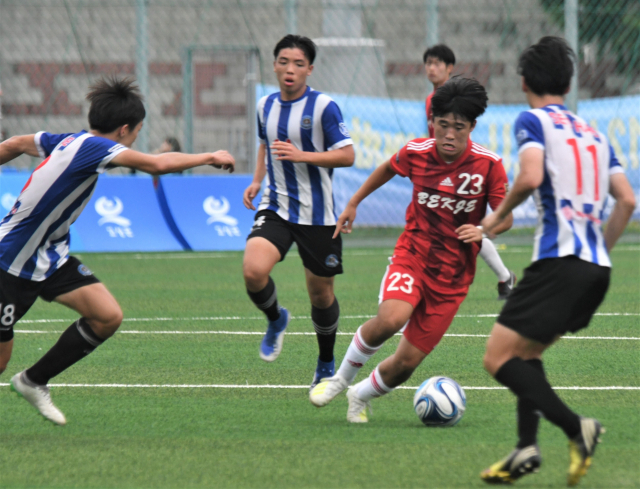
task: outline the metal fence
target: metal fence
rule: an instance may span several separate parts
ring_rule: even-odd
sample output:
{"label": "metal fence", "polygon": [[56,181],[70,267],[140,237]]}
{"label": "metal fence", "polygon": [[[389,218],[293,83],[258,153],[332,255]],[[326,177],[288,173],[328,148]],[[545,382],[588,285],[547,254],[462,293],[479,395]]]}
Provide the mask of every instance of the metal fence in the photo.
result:
{"label": "metal fence", "polygon": [[[335,96],[352,116],[346,121],[355,138],[359,168],[372,168],[411,137],[424,135],[425,126],[418,109],[431,88],[426,78],[421,56],[427,46],[443,41],[455,51],[457,61],[454,73],[474,77],[487,87],[492,107],[524,103],[515,66],[520,52],[544,35],[565,35],[580,56],[575,85],[568,104],[594,99],[623,100],[601,106],[611,127],[599,127],[615,137],[628,169],[638,171],[639,110],[629,115],[628,99],[637,104],[638,98],[613,99],[640,93],[640,2],[634,0],[375,0],[62,0],[0,0],[0,81],[2,89],[2,137],[42,130],[69,131],[85,127],[88,105],[84,98],[89,83],[101,75],[116,74],[136,76],[147,101],[148,117],[136,147],[147,152],[156,149],[167,135],[177,137],[188,150],[229,148],[237,155],[239,171],[252,171],[255,143],[255,98],[276,83],[272,70],[274,44],[289,31],[313,37],[320,49],[310,85]],[[513,151],[509,124],[496,125],[481,143],[501,152]],[[387,116],[394,120],[395,128],[377,130],[373,121],[359,115],[359,108],[377,111],[377,104],[389,104]],[[14,168],[33,168],[37,162],[25,156],[14,163]]]}

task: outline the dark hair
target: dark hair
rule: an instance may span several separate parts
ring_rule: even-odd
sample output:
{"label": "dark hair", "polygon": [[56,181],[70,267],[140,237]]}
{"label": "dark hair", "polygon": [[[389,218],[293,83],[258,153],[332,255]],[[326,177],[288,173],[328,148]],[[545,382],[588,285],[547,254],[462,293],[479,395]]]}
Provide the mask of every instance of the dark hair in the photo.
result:
{"label": "dark hair", "polygon": [[464,118],[470,122],[474,121],[483,114],[487,106],[488,97],[485,89],[477,80],[455,76],[450,79],[435,91],[431,101],[433,118],[440,117],[450,113]]}
{"label": "dark hair", "polygon": [[171,151],[174,152],[181,152],[181,146],[179,142],[175,137],[169,136],[167,137],[166,137],[164,141],[171,147]]}
{"label": "dark hair", "polygon": [[316,45],[312,40],[307,37],[298,35],[288,34],[277,43],[274,50],[274,59],[277,59],[279,53],[282,49],[293,48],[298,48],[302,50],[310,65],[312,65],[315,59],[316,53]]}
{"label": "dark hair", "polygon": [[86,98],[90,103],[88,118],[90,128],[103,134],[107,134],[126,124],[132,131],[144,118],[146,113],[138,87],[134,84],[134,80],[129,78],[119,78],[114,76],[100,79],[91,86]]}
{"label": "dark hair", "polygon": [[455,56],[453,52],[447,45],[443,44],[439,44],[428,48],[423,55],[423,61],[426,65],[428,57],[433,57],[438,59],[442,61],[447,65],[455,65]]}
{"label": "dark hair", "polygon": [[519,58],[517,72],[522,75],[527,86],[537,95],[541,96],[547,94],[564,96],[569,88],[574,71],[574,65],[576,58],[575,53],[563,38],[552,36],[547,36],[540,39],[537,44],[532,45],[523,51]]}

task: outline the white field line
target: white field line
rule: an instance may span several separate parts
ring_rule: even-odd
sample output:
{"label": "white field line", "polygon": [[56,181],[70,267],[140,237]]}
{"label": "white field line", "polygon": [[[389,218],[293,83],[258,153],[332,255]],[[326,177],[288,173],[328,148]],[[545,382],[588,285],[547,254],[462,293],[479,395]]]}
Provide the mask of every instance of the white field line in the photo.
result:
{"label": "white field line", "polygon": [[[118,334],[160,335],[216,335],[263,336],[265,332],[212,330],[206,331],[154,331],[132,330],[119,330]],[[562,339],[589,340],[640,340],[640,337],[576,336],[566,336]],[[26,334],[60,334],[64,331],[46,330],[14,330],[15,333]],[[444,337],[459,337],[482,338],[488,338],[490,335],[478,334],[450,334],[446,333]],[[286,332],[287,336],[316,336],[316,332]],[[336,334],[342,336],[353,336],[356,332],[337,332]],[[396,333],[396,336],[401,336],[403,333]]]}
{"label": "white field line", "polygon": [[[267,384],[261,385],[239,384],[235,385],[219,384],[115,384],[65,384],[49,384],[50,387],[91,388],[151,388],[160,389],[169,388],[192,389],[213,389],[215,388],[224,389],[309,389],[309,385],[273,385]],[[554,387],[555,390],[640,390],[640,386],[567,386],[565,387]],[[492,386],[463,386],[463,390],[506,390],[506,387]],[[417,389],[417,386],[400,386],[396,389],[413,390]],[[0,383],[0,387],[5,387],[11,385],[8,383]]]}
{"label": "white field line", "polygon": [[[111,254],[94,257],[99,260],[155,260],[188,259],[212,259],[227,258],[232,254],[238,254],[242,252],[237,251],[235,252],[198,252],[164,253],[159,254],[149,253],[140,253],[123,255],[117,254]],[[351,251],[347,249],[343,251],[343,256],[390,255],[394,252],[392,248],[386,248],[384,249],[356,250]],[[510,246],[497,245],[500,253],[532,253],[532,247]],[[640,251],[640,246],[631,245],[627,246],[622,245],[616,247],[614,251],[625,252]],[[83,255],[79,254],[75,256],[81,257]]]}
{"label": "white field line", "polygon": [[[235,321],[239,320],[246,321],[260,320],[264,321],[264,316],[241,317],[239,316],[212,316],[210,317],[166,317],[144,318],[124,318],[123,322],[155,322],[178,321]],[[76,319],[41,319],[27,320],[21,319],[18,323],[25,324],[52,323],[61,323],[72,322]],[[493,313],[494,314],[458,315],[454,316],[457,318],[496,318],[499,314]],[[595,316],[640,316],[640,313],[596,313]],[[369,319],[375,316],[371,315],[341,315],[340,319]],[[311,316],[291,316],[292,321],[300,319],[306,320],[311,319]]]}

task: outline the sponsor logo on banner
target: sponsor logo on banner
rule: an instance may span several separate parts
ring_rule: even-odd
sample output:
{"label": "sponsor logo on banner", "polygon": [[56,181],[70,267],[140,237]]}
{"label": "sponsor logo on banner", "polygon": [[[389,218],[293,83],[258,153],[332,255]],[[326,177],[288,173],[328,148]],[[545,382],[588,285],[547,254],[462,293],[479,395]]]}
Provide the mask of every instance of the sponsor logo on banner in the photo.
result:
{"label": "sponsor logo on banner", "polygon": [[124,209],[122,201],[116,196],[112,201],[103,195],[95,201],[95,210],[101,217],[98,221],[98,225],[109,224],[114,224],[105,227],[110,237],[117,238],[133,238],[133,232],[131,228],[131,221],[127,218],[120,215]]}
{"label": "sponsor logo on banner", "polygon": [[230,208],[230,202],[224,197],[217,199],[213,196],[208,196],[203,203],[203,208],[205,212],[209,217],[207,220],[207,225],[218,223],[214,228],[219,236],[227,236],[236,237],[241,236],[240,230],[237,225],[239,221],[235,218],[228,215]]}
{"label": "sponsor logo on banner", "polygon": [[0,203],[5,210],[9,211],[13,207],[16,202],[17,197],[14,195],[10,193],[4,193],[0,199]]}

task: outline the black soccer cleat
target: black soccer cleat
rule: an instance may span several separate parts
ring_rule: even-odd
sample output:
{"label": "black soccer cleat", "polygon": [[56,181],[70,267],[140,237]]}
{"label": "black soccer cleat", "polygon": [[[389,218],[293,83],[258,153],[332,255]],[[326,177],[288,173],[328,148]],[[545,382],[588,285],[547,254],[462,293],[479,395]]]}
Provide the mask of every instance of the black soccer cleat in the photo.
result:
{"label": "black soccer cleat", "polygon": [[569,441],[570,457],[570,464],[567,482],[568,486],[575,486],[586,473],[588,468],[591,466],[592,457],[595,451],[597,444],[601,441],[599,436],[606,431],[597,420],[592,418],[581,418],[581,433],[573,439]]}
{"label": "black soccer cleat", "polygon": [[521,449],[515,449],[505,458],[497,462],[480,474],[481,479],[490,484],[509,484],[521,477],[528,474],[538,472],[541,462],[541,458],[539,449],[537,445],[532,445]]}
{"label": "black soccer cleat", "polygon": [[511,271],[509,271],[510,275],[509,279],[504,282],[499,282],[497,286],[498,296],[497,300],[506,300],[511,293],[516,284],[517,280],[516,275]]}

